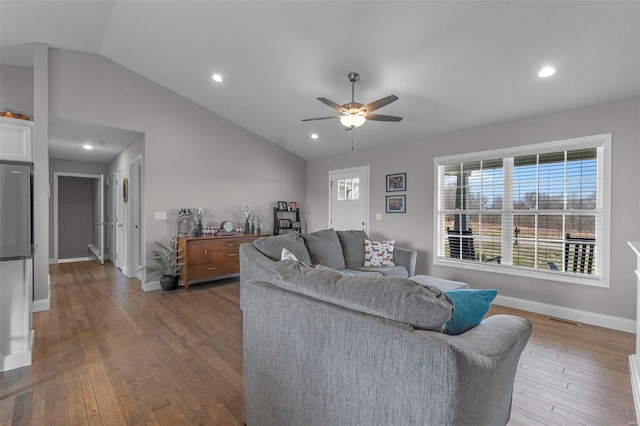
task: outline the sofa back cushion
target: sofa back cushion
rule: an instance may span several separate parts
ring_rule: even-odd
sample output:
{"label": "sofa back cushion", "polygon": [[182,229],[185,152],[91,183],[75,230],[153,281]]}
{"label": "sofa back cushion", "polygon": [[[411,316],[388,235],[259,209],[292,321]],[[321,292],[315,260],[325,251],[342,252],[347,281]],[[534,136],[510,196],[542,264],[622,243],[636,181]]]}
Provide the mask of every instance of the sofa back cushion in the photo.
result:
{"label": "sofa back cushion", "polygon": [[258,250],[266,256],[275,261],[279,261],[281,258],[283,248],[285,248],[295,256],[300,262],[311,263],[311,260],[303,239],[295,234],[285,234],[282,235],[263,237],[254,240],[253,244]]}
{"label": "sofa back cushion", "polygon": [[277,274],[273,284],[279,287],[354,310],[409,324],[415,328],[442,332],[453,313],[453,305],[450,299],[441,291],[435,287],[421,286],[410,280],[398,277],[380,277],[349,275],[321,266],[311,267],[292,260],[284,260],[269,266]]}
{"label": "sofa back cushion", "polygon": [[344,260],[346,268],[360,267],[364,266],[365,256],[365,250],[364,243],[368,236],[363,230],[350,230],[346,231],[336,231],[342,248]]}
{"label": "sofa back cushion", "polygon": [[342,248],[336,231],[331,228],[311,233],[301,234],[313,265],[318,264],[334,269],[341,270],[345,268],[345,263]]}

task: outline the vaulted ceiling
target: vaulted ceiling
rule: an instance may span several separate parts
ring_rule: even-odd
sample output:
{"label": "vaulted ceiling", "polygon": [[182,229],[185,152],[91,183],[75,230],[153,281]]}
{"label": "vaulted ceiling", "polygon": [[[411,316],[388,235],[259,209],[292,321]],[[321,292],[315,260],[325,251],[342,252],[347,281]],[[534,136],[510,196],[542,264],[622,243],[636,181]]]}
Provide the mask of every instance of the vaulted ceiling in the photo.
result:
{"label": "vaulted ceiling", "polygon": [[[52,47],[99,54],[171,90],[308,160],[350,151],[352,133],[356,150],[392,143],[428,141],[429,136],[507,121],[640,94],[640,1],[499,1],[493,2],[405,1],[282,1],[0,1],[0,60],[3,64],[31,66],[30,42],[45,42]],[[377,112],[405,117],[400,123],[370,122],[352,132],[346,132],[337,120],[302,122],[303,118],[333,115],[335,111],[315,99],[322,96],[343,105],[351,100],[351,86],[346,76],[353,70],[362,76],[355,89],[356,102],[367,103],[393,93],[400,99]],[[555,76],[542,80],[536,73],[548,63],[557,69]],[[214,72],[222,75],[224,82],[215,84],[210,77]],[[310,139],[312,132],[320,135],[317,140]]]}

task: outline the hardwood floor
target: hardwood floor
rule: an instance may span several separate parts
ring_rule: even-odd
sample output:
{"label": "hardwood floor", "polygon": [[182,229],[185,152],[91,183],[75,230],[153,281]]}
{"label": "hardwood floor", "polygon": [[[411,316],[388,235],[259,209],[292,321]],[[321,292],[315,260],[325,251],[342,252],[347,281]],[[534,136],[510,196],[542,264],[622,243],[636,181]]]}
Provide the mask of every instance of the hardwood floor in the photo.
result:
{"label": "hardwood floor", "polygon": [[[33,365],[0,374],[0,425],[79,424],[104,425],[139,424],[182,424],[231,425],[242,424],[242,347],[238,280],[234,279],[192,286],[186,295],[182,288],[171,292],[142,292],[139,281],[125,278],[110,265],[101,266],[95,261],[51,266],[51,310],[34,314],[35,342]],[[591,326],[570,324],[531,313],[494,306],[490,314],[509,313],[527,317],[534,323],[534,333],[522,356],[516,380],[510,425],[625,425],[635,421],[626,357],[634,350],[634,335]]]}

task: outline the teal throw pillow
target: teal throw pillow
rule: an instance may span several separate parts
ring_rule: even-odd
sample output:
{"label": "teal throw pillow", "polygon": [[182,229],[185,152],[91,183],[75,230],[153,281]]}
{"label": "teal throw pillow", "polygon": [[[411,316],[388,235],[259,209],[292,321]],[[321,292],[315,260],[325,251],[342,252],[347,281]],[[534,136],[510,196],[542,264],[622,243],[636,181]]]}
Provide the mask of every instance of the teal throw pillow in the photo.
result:
{"label": "teal throw pillow", "polygon": [[459,290],[444,291],[454,303],[454,312],[453,316],[446,324],[445,333],[449,335],[458,335],[480,324],[491,305],[497,294],[497,290],[457,289]]}

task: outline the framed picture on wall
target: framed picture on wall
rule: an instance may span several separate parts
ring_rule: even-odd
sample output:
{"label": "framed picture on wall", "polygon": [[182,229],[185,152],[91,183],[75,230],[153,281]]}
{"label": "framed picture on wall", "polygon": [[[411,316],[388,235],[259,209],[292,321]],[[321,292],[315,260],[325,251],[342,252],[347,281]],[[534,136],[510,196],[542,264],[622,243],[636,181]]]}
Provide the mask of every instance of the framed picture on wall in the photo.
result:
{"label": "framed picture on wall", "polygon": [[406,195],[392,195],[390,196],[386,196],[386,213],[406,213]]}
{"label": "framed picture on wall", "polygon": [[406,173],[398,173],[394,174],[386,175],[386,192],[402,191],[406,191]]}

